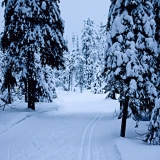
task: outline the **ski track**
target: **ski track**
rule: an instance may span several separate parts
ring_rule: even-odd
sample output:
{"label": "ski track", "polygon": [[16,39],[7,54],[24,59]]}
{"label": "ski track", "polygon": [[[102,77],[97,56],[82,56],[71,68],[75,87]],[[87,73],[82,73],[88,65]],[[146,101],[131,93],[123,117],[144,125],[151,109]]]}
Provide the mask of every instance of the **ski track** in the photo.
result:
{"label": "ski track", "polygon": [[115,152],[116,150],[117,155],[119,158],[119,160],[122,160],[121,155],[114,141]]}
{"label": "ski track", "polygon": [[96,125],[103,116],[105,114],[102,115],[97,119],[92,128],[89,136],[89,150],[88,159],[86,160],[92,160],[92,152],[91,148],[92,144],[92,138],[94,129]]}
{"label": "ski track", "polygon": [[[81,144],[79,154],[79,160],[84,160],[84,159],[88,160],[92,160],[92,138],[94,129],[96,125],[102,117],[104,114],[100,115],[98,115],[94,117],[86,127],[83,133],[82,140],[81,139]],[[87,140],[88,135],[89,137]],[[88,148],[87,145],[87,143],[88,144]],[[86,148],[87,147],[87,150]]]}
{"label": "ski track", "polygon": [[[121,156],[118,151],[114,142],[114,136],[111,131],[106,128],[111,126],[110,125],[111,114],[107,114],[107,108],[103,105],[101,106],[99,102],[93,101],[94,105],[102,107],[100,112],[97,108],[97,112],[74,112],[55,113],[54,110],[50,110],[38,112],[31,113],[15,123],[10,126],[7,130],[0,134],[1,142],[5,143],[2,137],[8,138],[9,136],[13,134],[11,141],[7,141],[6,149],[4,149],[0,146],[2,148],[7,160],[43,160],[107,160],[121,160]],[[92,103],[86,104],[83,106],[84,111],[86,106],[92,106]],[[70,101],[67,105],[72,106],[77,104],[73,104]],[[4,160],[1,157],[2,154],[0,153],[0,160]],[[117,153],[117,157],[112,155]],[[20,135],[20,139],[19,140],[18,134]],[[29,127],[22,127],[27,126]],[[18,133],[17,130],[20,132]]]}
{"label": "ski track", "polygon": [[[99,160],[107,160],[107,150],[102,147],[104,146],[99,145],[98,141],[104,142],[104,140],[100,130],[108,123],[109,123],[110,119],[106,118],[106,112],[101,113],[88,115],[87,120],[77,131],[76,127],[80,124],[82,119],[85,118],[83,114],[76,115],[69,116],[71,115],[64,115],[67,116],[58,119],[62,125],[57,125],[53,129],[53,122],[48,121],[41,123],[35,122],[33,125],[38,127],[39,132],[31,131],[24,135],[24,141],[26,145],[27,143],[28,148],[22,148],[18,147],[20,143],[14,143],[8,146],[8,160],[15,159],[31,160],[35,159],[42,160],[51,160],[53,156],[57,160],[94,160],[92,159]],[[114,143],[110,139],[110,145],[115,151],[111,153],[118,153]],[[18,154],[11,155],[14,151],[15,149]],[[24,121],[20,121],[25,124],[30,119]],[[35,115],[31,117],[34,119],[37,118],[35,113]],[[119,154],[118,155],[118,159],[122,160]],[[80,144],[77,146],[75,146],[75,143]],[[78,117],[78,121],[74,120]],[[80,140],[77,142],[78,138]]]}

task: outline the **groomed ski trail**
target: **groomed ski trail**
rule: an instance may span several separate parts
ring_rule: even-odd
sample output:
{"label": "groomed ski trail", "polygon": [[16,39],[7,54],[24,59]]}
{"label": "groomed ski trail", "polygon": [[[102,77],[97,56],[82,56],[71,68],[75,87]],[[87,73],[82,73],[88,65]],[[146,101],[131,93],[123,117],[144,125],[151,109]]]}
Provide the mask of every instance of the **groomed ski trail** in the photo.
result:
{"label": "groomed ski trail", "polygon": [[[32,115],[31,117],[24,119],[15,125],[0,136],[0,160],[13,160],[11,159],[18,160],[118,160],[120,159],[115,147],[114,142],[115,137],[119,136],[118,134],[119,129],[115,132],[115,127],[113,121],[111,120],[114,109],[109,109],[115,105],[109,102],[109,108],[107,108],[107,102],[102,95],[95,95],[89,94],[90,98],[88,98],[88,94],[66,93],[64,94],[59,94],[59,99],[56,100],[56,102],[60,107],[59,111],[51,110]],[[72,101],[71,96],[73,99]]]}
{"label": "groomed ski trail", "polygon": [[92,144],[93,132],[95,127],[98,122],[102,117],[104,114],[100,115],[99,117],[99,115],[95,116],[86,127],[83,133],[82,139],[81,142],[80,150],[79,155],[79,160],[92,160]]}

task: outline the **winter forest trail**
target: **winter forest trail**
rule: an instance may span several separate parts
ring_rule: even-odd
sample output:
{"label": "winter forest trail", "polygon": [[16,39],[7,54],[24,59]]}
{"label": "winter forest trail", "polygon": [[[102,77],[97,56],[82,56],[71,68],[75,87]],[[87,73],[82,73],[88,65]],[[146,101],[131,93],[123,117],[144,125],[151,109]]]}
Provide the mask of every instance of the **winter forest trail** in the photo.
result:
{"label": "winter forest trail", "polygon": [[[119,136],[119,128],[115,128],[114,124],[112,120],[113,116],[113,112],[118,105],[118,101],[105,100],[105,95],[96,95],[92,94],[87,91],[82,94],[74,92],[67,92],[57,91],[58,97],[55,101],[59,107],[59,111],[51,110],[47,112],[42,112],[38,114],[35,114],[25,119],[10,129],[0,136],[0,160],[68,160],[121,160],[117,152],[114,142],[115,138]],[[6,144],[2,146],[1,144]]]}

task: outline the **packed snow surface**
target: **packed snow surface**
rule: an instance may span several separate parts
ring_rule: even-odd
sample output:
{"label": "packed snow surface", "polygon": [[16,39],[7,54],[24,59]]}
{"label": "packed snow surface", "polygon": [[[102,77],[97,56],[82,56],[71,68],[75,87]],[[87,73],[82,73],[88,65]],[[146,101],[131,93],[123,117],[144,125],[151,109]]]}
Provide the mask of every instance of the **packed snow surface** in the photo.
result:
{"label": "packed snow surface", "polygon": [[139,128],[135,128],[135,122],[131,118],[127,122],[126,138],[120,138],[119,134],[120,130],[121,120],[117,120],[113,115],[115,115],[115,109],[118,110],[119,106],[118,100],[105,99],[106,95],[102,94],[97,95],[93,94],[89,91],[84,91],[84,93],[74,92],[65,92],[57,89],[58,98],[52,103],[46,103],[36,104],[36,111],[32,111],[28,109],[25,103],[17,102],[10,107],[6,107],[4,111],[0,110],[0,160],[144,160],[159,160],[160,155],[159,146],[152,146],[145,143],[140,140],[142,137],[136,134],[135,130],[139,133],[145,133],[147,130],[147,126],[148,122],[139,122]]}

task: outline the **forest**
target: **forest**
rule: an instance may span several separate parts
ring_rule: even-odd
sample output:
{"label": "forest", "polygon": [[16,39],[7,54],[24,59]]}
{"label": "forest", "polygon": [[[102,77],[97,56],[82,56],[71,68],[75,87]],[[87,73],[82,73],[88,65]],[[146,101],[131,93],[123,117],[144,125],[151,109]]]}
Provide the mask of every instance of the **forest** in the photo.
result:
{"label": "forest", "polygon": [[4,9],[4,29],[0,36],[0,112],[5,110],[9,104],[11,105],[20,100],[26,103],[28,108],[36,111],[36,107],[37,103],[53,103],[59,96],[56,90],[59,89],[65,92],[79,92],[83,94],[89,91],[96,96],[105,94],[105,98],[119,101],[119,108],[116,112],[116,118],[121,120],[121,127],[120,136],[125,137],[127,118],[132,118],[138,125],[139,121],[148,120],[148,127],[142,141],[152,145],[160,145],[160,0],[111,0],[108,16],[106,23],[95,24],[94,20],[90,17],[84,20],[84,25],[81,31],[81,37],[72,33],[72,49],[68,45],[68,39],[64,37],[64,21],[61,17],[61,13],[58,0],[49,1],[47,0],[40,1],[34,0],[4,0],[1,5]]}

